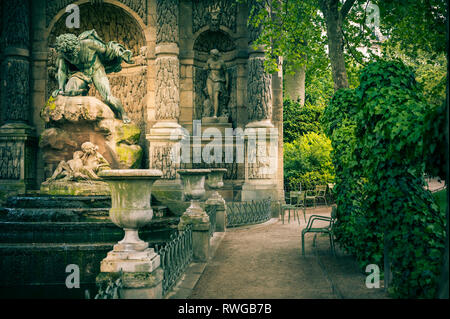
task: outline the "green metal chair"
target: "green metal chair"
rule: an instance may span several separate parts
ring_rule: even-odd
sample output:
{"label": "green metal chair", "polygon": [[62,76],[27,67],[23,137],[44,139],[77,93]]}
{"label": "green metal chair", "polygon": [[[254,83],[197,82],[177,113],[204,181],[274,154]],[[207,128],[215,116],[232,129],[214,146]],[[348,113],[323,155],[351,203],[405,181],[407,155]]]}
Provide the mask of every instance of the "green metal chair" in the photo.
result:
{"label": "green metal chair", "polygon": [[325,203],[326,206],[328,206],[327,200],[326,197],[327,186],[325,185],[316,185],[315,190],[315,200],[319,199],[323,199]]}
{"label": "green metal chair", "polygon": [[[333,227],[336,217],[336,212],[335,214],[336,206],[332,206],[331,217],[324,216],[318,215],[311,215],[308,222],[306,227],[302,231],[302,255],[305,256],[304,238],[306,233],[315,233],[313,241],[313,247],[315,247],[317,233],[325,233],[329,235],[331,253],[335,256],[334,237],[333,231]],[[314,221],[318,221],[316,220],[325,221],[329,223],[322,227],[313,227]]]}
{"label": "green metal chair", "polygon": [[305,196],[304,198],[305,202],[305,206],[308,201],[313,201],[314,207],[315,209],[316,205],[316,193],[315,189],[310,189],[305,191]]}
{"label": "green metal chair", "polygon": [[[284,216],[286,211],[288,211],[288,223],[290,223],[290,218],[291,210],[293,210],[294,214],[294,221],[296,216],[299,223],[300,223],[298,214],[297,212],[298,195],[296,191],[291,191],[285,201],[288,203],[281,205],[281,212],[282,222],[284,225]],[[294,199],[297,199],[295,202],[294,204]]]}
{"label": "green metal chair", "polygon": [[[305,202],[306,202],[305,198],[306,194],[305,192],[300,190],[301,191],[297,191],[291,192],[290,197],[291,195],[291,204],[295,206],[295,211],[297,215],[297,219],[298,218],[297,209],[302,209],[305,221],[305,223],[307,222],[306,219],[306,207]],[[300,224],[300,220],[298,219],[299,224]],[[295,198],[295,202],[294,204],[294,200]]]}

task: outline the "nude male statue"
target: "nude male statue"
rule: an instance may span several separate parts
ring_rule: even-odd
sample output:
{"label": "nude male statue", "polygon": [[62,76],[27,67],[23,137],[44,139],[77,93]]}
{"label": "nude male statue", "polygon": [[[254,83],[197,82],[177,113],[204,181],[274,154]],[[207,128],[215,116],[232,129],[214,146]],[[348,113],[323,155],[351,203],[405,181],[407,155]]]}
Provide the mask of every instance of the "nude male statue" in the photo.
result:
{"label": "nude male statue", "polygon": [[207,79],[206,84],[207,93],[211,102],[213,106],[214,111],[213,116],[215,119],[218,115],[219,109],[219,95],[222,93],[226,93],[226,89],[228,86],[229,79],[226,70],[225,62],[220,58],[220,54],[217,49],[213,49],[210,51],[211,57],[207,61],[204,70],[208,71],[208,75]]}
{"label": "nude male statue", "polygon": [[124,61],[129,64],[133,64],[131,51],[126,49],[120,44],[113,41],[105,43],[99,37],[95,30],[82,32],[78,37],[73,34],[63,34],[57,37],[56,42],[56,51],[58,52],[57,69],[58,90],[54,91],[52,95],[55,98],[58,94],[69,96],[87,95],[89,89],[89,85],[93,83],[103,100],[124,123],[130,123],[130,120],[124,109],[121,101],[112,95],[108,79],[106,75],[108,73],[121,71],[121,62]]}

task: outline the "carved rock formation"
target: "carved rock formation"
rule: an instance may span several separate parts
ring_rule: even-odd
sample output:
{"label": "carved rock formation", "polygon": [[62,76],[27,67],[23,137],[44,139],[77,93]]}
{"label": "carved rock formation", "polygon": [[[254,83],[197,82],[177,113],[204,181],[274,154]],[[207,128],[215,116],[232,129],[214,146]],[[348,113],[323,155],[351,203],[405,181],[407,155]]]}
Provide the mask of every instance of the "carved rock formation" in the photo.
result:
{"label": "carved rock formation", "polygon": [[139,168],[141,164],[142,148],[138,144],[141,131],[134,123],[126,124],[115,118],[114,114],[108,106],[94,97],[86,96],[68,97],[59,95],[56,99],[50,98],[41,113],[41,117],[47,124],[47,128],[40,137],[39,145],[42,149],[48,175],[54,171],[56,163],[69,160],[75,151],[80,148],[82,143],[89,141],[98,145],[100,154],[111,164],[111,168]]}

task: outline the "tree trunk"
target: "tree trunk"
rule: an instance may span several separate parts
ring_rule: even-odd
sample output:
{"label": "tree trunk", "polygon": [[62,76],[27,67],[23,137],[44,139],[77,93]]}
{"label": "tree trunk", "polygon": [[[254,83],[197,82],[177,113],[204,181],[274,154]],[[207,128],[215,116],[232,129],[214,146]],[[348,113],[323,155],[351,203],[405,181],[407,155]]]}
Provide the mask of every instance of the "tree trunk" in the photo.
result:
{"label": "tree trunk", "polygon": [[320,6],[326,22],[329,52],[329,56],[332,70],[332,76],[335,90],[342,88],[349,88],[344,56],[344,44],[342,30],[342,24],[343,18],[339,9],[339,0],[320,0]]}
{"label": "tree trunk", "polygon": [[302,107],[305,103],[305,67],[300,67],[295,70],[295,74],[291,75],[292,74],[285,74],[284,76],[285,92],[287,96],[291,99],[299,102]]}

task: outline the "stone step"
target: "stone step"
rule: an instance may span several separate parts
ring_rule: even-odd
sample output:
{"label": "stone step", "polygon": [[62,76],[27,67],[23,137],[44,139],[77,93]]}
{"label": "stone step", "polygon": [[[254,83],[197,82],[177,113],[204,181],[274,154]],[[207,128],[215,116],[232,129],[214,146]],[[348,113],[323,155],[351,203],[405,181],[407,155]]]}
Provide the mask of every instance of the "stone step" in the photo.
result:
{"label": "stone step", "polygon": [[110,196],[63,196],[41,195],[23,195],[21,196],[14,196],[8,198],[4,206],[6,208],[109,208],[111,207],[111,200]]}
{"label": "stone step", "polygon": [[[90,222],[17,222],[19,221],[10,222],[6,221],[0,222],[0,243],[81,243],[116,242],[122,239],[124,234],[123,230],[108,220],[104,221]],[[147,241],[155,239],[164,241],[169,239],[170,233],[174,232],[179,221],[179,217],[166,217],[162,218],[155,218],[146,226],[140,229],[140,238]]]}

